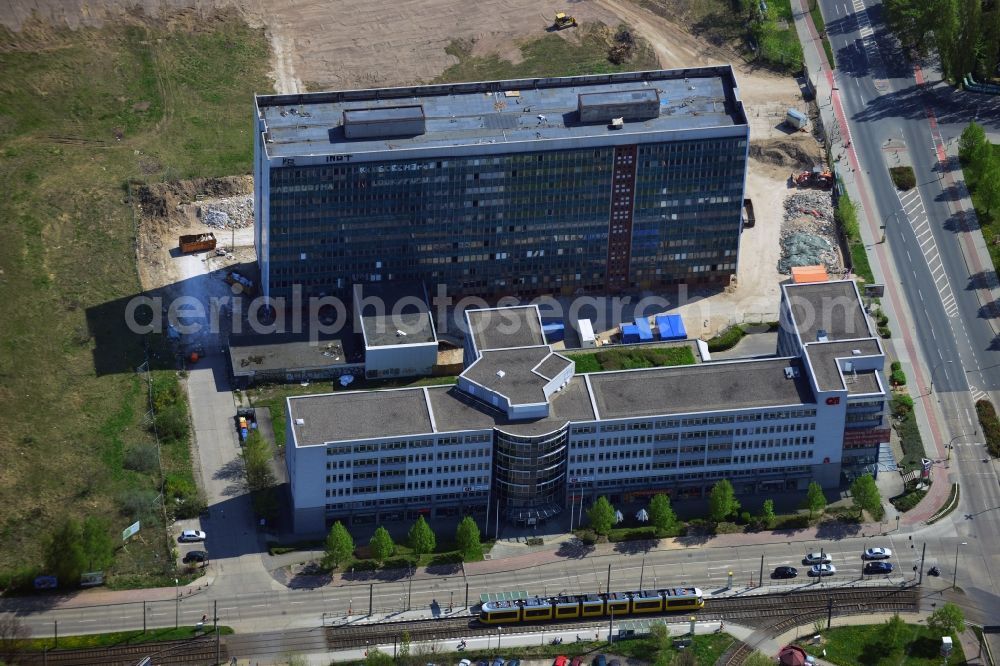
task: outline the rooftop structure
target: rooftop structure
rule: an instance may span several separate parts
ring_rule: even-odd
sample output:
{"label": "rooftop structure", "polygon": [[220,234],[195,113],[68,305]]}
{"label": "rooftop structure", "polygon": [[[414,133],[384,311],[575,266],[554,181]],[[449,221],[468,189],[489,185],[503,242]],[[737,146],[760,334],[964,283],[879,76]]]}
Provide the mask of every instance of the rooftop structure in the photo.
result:
{"label": "rooftop structure", "polygon": [[522,306],[503,308],[488,308],[465,311],[466,323],[477,352],[483,352],[489,350],[531,347],[546,344],[542,329],[542,324],[538,309],[534,306]]}
{"label": "rooftop structure", "polygon": [[[557,78],[527,79],[367,90],[257,96],[256,102],[268,157],[347,156],[353,161],[388,151],[416,157],[421,152],[454,154],[459,147],[546,141],[571,141],[578,138],[600,136],[616,142],[636,142],[632,135],[654,132],[673,132],[747,124],[731,68],[724,66],[691,69]],[[609,123],[618,116],[626,120],[621,128],[613,128]]]}
{"label": "rooftop structure", "polygon": [[854,281],[835,281],[829,282],[784,285],[783,289],[790,305],[795,330],[802,340],[803,344],[816,341],[834,341],[869,337],[871,333]]}
{"label": "rooftop structure", "polygon": [[354,285],[354,304],[360,320],[366,348],[426,343],[437,343],[437,340],[424,286],[420,283],[395,283],[381,282]]}

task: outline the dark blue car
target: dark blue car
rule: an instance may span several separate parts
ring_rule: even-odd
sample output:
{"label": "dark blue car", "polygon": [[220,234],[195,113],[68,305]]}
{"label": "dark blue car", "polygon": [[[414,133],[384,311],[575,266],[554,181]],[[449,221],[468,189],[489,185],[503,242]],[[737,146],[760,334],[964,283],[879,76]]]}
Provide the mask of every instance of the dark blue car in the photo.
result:
{"label": "dark blue car", "polygon": [[864,568],[866,574],[887,574],[893,572],[893,566],[890,562],[880,561],[875,561],[873,562],[868,562]]}

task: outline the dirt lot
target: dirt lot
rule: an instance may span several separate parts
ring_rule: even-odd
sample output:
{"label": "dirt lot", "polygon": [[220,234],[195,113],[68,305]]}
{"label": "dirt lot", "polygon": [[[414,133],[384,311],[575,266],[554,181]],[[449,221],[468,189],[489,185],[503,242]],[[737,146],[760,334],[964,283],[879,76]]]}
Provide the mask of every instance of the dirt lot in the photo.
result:
{"label": "dirt lot", "polygon": [[[455,0],[341,0],[334,13],[326,0],[277,0],[265,4],[248,0],[189,0],[186,18],[223,6],[237,7],[252,24],[266,26],[273,53],[272,70],[278,92],[290,92],[326,86],[344,88],[396,85],[432,80],[457,60],[444,50],[455,39],[474,40],[473,55],[497,54],[516,61],[520,41],[543,35],[554,11],[568,10],[581,21],[597,21],[612,25],[624,20],[652,44],[663,68],[733,63],[750,121],[753,158],[747,182],[747,196],[754,200],[758,224],[742,235],[739,280],[725,293],[713,297],[702,334],[708,334],[733,321],[772,316],[777,309],[778,285],[783,278],[776,270],[781,212],[790,171],[820,162],[820,145],[807,133],[788,134],[780,125],[788,106],[805,109],[797,80],[746,66],[736,53],[700,40],[683,27],[626,0],[585,0],[568,5],[554,0],[484,0],[473,5]],[[142,243],[142,280],[149,289],[176,282],[193,288],[191,259],[170,256],[178,234],[203,229],[191,206],[176,208],[179,202],[195,202],[199,185],[187,184],[162,192],[166,213],[147,218]],[[86,4],[53,0],[12,0],[0,20],[10,27],[32,29],[31,12],[47,22],[73,27],[96,24],[125,12],[137,0],[101,0]],[[252,260],[251,236],[245,232],[233,259],[213,257],[199,271],[218,269],[226,264]],[[138,4],[154,16],[163,10],[160,0],[140,0]],[[248,181],[233,188],[232,194],[250,190]],[[573,30],[558,33],[565,39],[575,39]]]}

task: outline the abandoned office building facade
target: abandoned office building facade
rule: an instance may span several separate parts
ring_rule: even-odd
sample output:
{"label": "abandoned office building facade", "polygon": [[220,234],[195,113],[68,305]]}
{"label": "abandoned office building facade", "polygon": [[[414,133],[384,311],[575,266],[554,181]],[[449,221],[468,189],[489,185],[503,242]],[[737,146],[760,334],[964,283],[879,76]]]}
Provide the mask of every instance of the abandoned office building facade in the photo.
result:
{"label": "abandoned office building facade", "polygon": [[775,358],[701,363],[689,366],[575,374],[572,360],[546,346],[536,306],[467,311],[466,367],[456,385],[292,397],[287,399],[287,459],[296,532],[321,532],[332,519],[357,524],[470,514],[485,520],[529,525],[565,511],[578,499],[587,507],[599,494],[617,503],[643,502],[654,492],[667,492],[677,499],[703,496],[718,479],[729,478],[740,494],[804,489],[811,479],[834,488],[848,475],[871,467],[888,435],[882,347],[872,331],[853,281],[783,286],[778,354]]}
{"label": "abandoned office building facade", "polygon": [[452,295],[566,294],[728,280],[736,271],[749,127],[730,66],[695,69],[257,97],[255,123],[255,238],[264,296],[289,298],[296,283],[306,296],[349,296],[353,283],[420,280],[432,288],[444,283]]}

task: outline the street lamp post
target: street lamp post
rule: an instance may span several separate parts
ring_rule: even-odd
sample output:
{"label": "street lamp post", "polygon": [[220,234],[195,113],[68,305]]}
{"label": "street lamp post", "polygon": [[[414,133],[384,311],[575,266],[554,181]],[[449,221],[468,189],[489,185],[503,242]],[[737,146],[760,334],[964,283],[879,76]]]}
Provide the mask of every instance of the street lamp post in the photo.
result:
{"label": "street lamp post", "polygon": [[497,650],[499,654],[500,648],[502,630],[502,626],[498,625],[498,637]]}
{"label": "street lamp post", "polygon": [[179,628],[179,601],[180,597],[179,590],[179,579],[175,578],[175,629]]}
{"label": "street lamp post", "polygon": [[976,435],[978,431],[974,428],[971,432],[957,435],[950,440],[947,449],[947,456],[946,460],[950,463],[950,460],[954,446],[955,441],[960,438],[972,436]]}
{"label": "street lamp post", "polygon": [[934,375],[937,369],[946,364],[951,364],[954,362],[951,360],[942,360],[933,366],[930,377],[931,379],[928,391],[928,395],[933,394]]}
{"label": "street lamp post", "polygon": [[957,589],[957,566],[959,550],[959,546],[969,545],[965,542],[961,542],[960,544],[956,544],[955,557],[953,572],[953,590]]}

